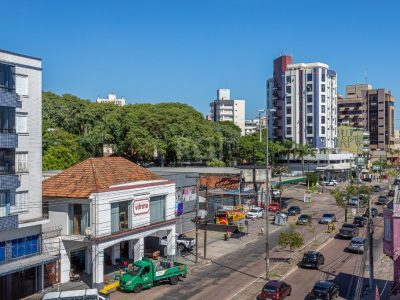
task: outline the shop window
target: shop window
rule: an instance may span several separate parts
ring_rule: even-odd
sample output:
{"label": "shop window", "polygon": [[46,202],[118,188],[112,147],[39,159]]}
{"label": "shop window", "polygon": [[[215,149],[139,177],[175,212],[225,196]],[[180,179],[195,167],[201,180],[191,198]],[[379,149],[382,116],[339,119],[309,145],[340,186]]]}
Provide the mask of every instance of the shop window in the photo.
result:
{"label": "shop window", "polygon": [[11,241],[12,249],[12,257],[13,259],[24,256],[35,254],[39,252],[39,235],[32,235],[34,236],[30,236],[17,239]]}

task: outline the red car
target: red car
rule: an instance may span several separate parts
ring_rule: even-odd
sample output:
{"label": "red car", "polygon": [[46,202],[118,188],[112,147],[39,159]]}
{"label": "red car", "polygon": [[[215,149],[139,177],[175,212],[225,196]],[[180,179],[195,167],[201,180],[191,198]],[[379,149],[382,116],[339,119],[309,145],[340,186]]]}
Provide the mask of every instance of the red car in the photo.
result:
{"label": "red car", "polygon": [[268,206],[268,210],[274,212],[281,211],[281,207],[280,207],[279,203],[275,202],[273,202]]}
{"label": "red car", "polygon": [[291,295],[291,291],[292,289],[290,285],[285,283],[285,282],[277,280],[272,280],[268,282],[267,282],[262,289],[261,293],[257,296],[256,300],[264,300],[268,299],[279,300],[283,299]]}

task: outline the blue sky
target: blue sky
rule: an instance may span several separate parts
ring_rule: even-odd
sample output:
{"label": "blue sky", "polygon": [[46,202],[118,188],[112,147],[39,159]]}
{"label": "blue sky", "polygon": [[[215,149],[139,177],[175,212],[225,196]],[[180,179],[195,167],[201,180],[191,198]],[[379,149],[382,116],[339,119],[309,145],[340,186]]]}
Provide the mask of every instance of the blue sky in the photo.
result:
{"label": "blue sky", "polygon": [[[111,91],[125,97],[129,103],[178,101],[190,104],[203,113],[208,113],[208,103],[215,98],[217,88],[230,88],[233,98],[247,99],[246,114],[248,118],[254,117],[257,110],[265,105],[265,80],[271,76],[273,59],[283,53],[292,53],[295,62],[323,61],[338,72],[339,91],[343,93],[345,85],[365,81],[364,74],[368,72],[368,81],[375,87],[386,87],[400,100],[399,76],[400,30],[399,3],[395,1],[331,1],[309,0],[294,1],[243,0],[239,1],[207,0],[196,1],[182,0],[105,1],[97,0],[90,1],[15,0],[2,2],[2,29],[0,48],[41,57],[43,61],[43,88],[58,93],[68,93],[94,100],[98,95],[105,96]],[[400,105],[397,105],[397,118],[400,118]]]}

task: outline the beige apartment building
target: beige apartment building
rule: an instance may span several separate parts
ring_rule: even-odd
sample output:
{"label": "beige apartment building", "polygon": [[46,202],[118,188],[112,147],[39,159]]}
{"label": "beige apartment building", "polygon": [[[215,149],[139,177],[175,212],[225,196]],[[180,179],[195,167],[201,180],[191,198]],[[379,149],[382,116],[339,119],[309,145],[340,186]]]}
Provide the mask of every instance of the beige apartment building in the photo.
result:
{"label": "beige apartment building", "polygon": [[367,84],[346,85],[346,94],[344,97],[339,95],[338,100],[338,125],[345,125],[366,130],[370,133],[370,150],[381,149],[388,149],[394,146],[394,131],[395,127],[394,104],[395,99],[389,90],[383,89],[373,89],[371,85]]}

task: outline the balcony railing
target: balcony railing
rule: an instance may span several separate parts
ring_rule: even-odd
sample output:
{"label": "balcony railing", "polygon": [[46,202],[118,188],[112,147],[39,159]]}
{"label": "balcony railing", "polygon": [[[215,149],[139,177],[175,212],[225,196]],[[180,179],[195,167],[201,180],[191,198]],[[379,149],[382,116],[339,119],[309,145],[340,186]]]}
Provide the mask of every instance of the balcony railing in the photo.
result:
{"label": "balcony railing", "polygon": [[20,100],[20,96],[17,94],[12,92],[0,91],[0,106],[3,106],[20,108],[22,107],[22,103]]}

